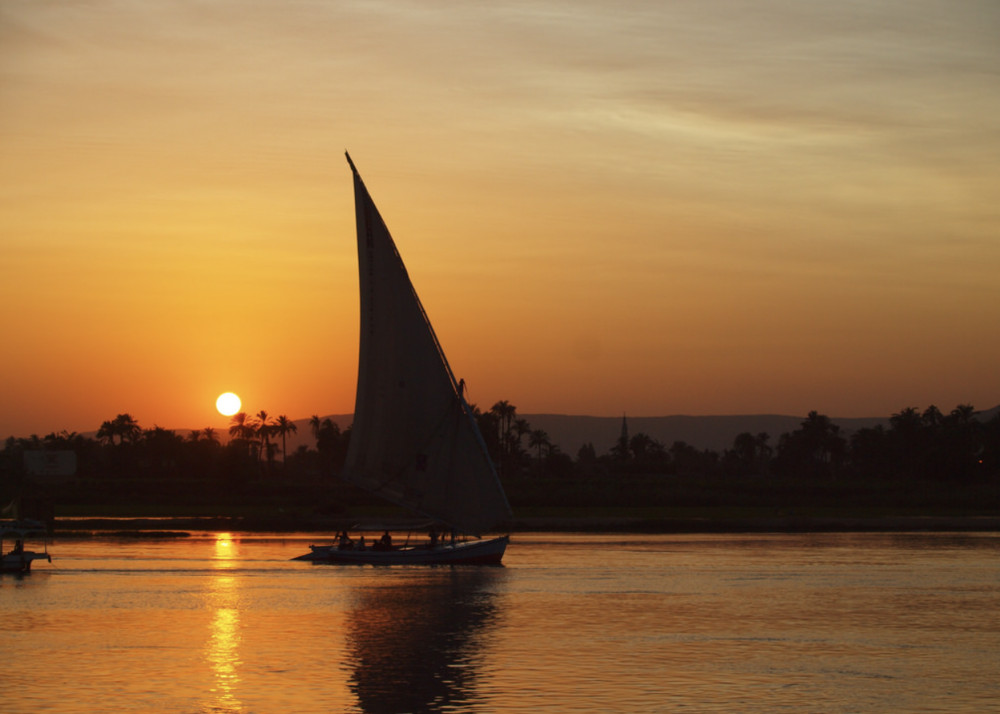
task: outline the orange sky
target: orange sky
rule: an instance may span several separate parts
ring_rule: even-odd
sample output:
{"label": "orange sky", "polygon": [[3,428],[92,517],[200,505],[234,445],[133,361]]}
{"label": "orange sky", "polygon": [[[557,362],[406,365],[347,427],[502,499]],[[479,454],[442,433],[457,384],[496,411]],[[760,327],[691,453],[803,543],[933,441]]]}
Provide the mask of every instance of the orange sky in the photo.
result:
{"label": "orange sky", "polygon": [[392,232],[452,365],[481,407],[506,398],[521,411],[616,415],[775,413],[882,417],[905,407],[1000,404],[1000,8],[992,2],[661,2],[321,3],[290,1],[179,3],[98,0],[84,4],[7,2],[0,5],[0,310],[2,321],[0,436],[90,430],[128,410],[144,427],[195,428],[228,424],[213,408],[221,391],[237,391],[247,409],[298,418],[353,410],[357,343],[357,281],[351,179],[342,151],[349,149]]}

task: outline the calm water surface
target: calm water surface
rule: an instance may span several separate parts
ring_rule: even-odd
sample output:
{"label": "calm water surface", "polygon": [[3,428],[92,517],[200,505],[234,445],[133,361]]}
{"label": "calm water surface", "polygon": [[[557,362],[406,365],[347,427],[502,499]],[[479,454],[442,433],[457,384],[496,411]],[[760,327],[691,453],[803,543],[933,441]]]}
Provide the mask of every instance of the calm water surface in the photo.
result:
{"label": "calm water surface", "polygon": [[501,567],[371,567],[319,565],[288,560],[324,538],[309,534],[283,535],[196,533],[189,538],[56,540],[52,564],[40,563],[29,577],[0,576],[0,644],[4,657],[0,708],[5,712],[651,712],[662,711],[823,712],[898,711],[983,712],[1000,707],[1000,534],[672,536],[517,534]]}

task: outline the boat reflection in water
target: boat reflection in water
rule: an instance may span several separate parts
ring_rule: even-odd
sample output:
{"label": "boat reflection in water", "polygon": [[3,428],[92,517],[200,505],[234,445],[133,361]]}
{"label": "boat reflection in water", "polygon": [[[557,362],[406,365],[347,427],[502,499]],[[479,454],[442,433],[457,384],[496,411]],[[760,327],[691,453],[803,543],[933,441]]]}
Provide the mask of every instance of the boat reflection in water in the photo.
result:
{"label": "boat reflection in water", "polygon": [[485,569],[472,566],[433,566],[380,573],[357,590],[347,620],[347,648],[352,669],[349,686],[357,699],[359,710],[369,712],[436,711],[465,704],[475,695],[482,654],[498,616],[497,593],[505,577],[504,569]]}
{"label": "boat reflection in water", "polygon": [[237,565],[237,542],[233,541],[229,533],[218,533],[216,537],[212,566],[220,571],[211,581],[207,605],[213,610],[209,637],[205,647],[205,659],[209,666],[214,679],[211,687],[212,697],[209,710],[219,712],[238,712],[243,710],[242,704],[235,694],[239,684],[241,662],[239,648],[240,641],[239,578],[227,572]]}

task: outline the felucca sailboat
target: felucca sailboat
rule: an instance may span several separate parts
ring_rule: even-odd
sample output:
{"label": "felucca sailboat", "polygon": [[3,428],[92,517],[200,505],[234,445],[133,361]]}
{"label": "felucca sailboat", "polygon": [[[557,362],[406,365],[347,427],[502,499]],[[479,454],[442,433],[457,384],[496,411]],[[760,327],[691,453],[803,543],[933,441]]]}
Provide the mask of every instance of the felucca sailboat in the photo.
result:
{"label": "felucca sailboat", "polygon": [[[464,396],[464,385],[455,378],[391,236],[351,158],[347,155],[354,182],[360,289],[360,351],[355,410],[349,448],[342,478],[424,517],[452,535],[410,547],[360,547],[344,537],[338,544],[309,546],[312,551],[299,559],[330,562],[383,564],[500,563],[510,536],[477,538],[509,520],[512,513],[472,411]],[[455,533],[478,537],[474,540],[456,540]]]}

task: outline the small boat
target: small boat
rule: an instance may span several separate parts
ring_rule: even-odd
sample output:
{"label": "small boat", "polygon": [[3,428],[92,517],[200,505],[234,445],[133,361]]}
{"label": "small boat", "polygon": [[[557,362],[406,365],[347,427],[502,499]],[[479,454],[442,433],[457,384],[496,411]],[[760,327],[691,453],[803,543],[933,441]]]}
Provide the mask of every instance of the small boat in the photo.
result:
{"label": "small boat", "polygon": [[[44,523],[33,520],[24,519],[15,521],[0,521],[0,552],[2,556],[0,572],[7,573],[25,573],[30,572],[33,560],[43,559],[51,562],[51,557],[47,551],[47,530]],[[25,543],[29,538],[42,539],[44,552],[37,552],[25,549]],[[9,542],[13,542],[12,550],[6,551]]]}
{"label": "small boat", "polygon": [[356,402],[348,452],[341,478],[424,517],[448,531],[477,540],[430,538],[429,542],[415,546],[345,547],[346,543],[310,546],[310,553],[296,558],[320,562],[380,564],[500,564],[510,536],[480,537],[510,520],[511,510],[473,413],[464,396],[464,382],[455,378],[391,236],[351,158],[347,155],[354,182],[360,289],[360,341]]}
{"label": "small boat", "polygon": [[383,546],[377,540],[369,546],[359,547],[358,543],[327,545],[310,545],[310,553],[297,557],[296,560],[345,564],[391,565],[442,565],[446,564],[469,565],[499,565],[509,541],[508,534],[494,538],[435,543],[429,542],[423,545]]}

